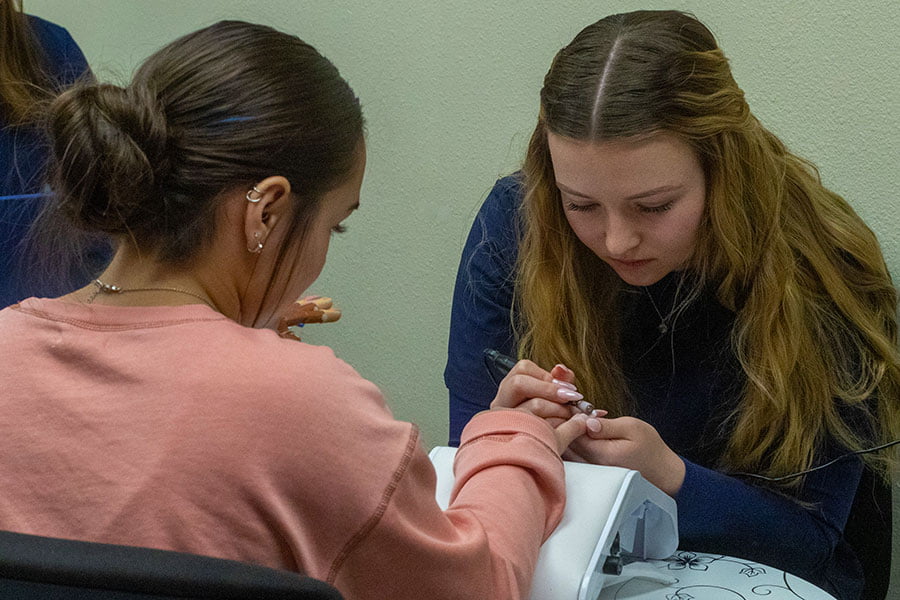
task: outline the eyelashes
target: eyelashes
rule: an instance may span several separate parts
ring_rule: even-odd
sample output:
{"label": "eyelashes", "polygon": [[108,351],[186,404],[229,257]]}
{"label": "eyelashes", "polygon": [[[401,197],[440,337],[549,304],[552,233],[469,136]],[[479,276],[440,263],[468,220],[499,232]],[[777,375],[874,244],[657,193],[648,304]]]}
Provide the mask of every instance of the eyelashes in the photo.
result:
{"label": "eyelashes", "polygon": [[674,201],[670,201],[661,205],[649,207],[641,207],[641,212],[652,213],[662,213],[667,211],[671,209],[673,205]]}
{"label": "eyelashes", "polygon": [[332,228],[332,233],[335,234],[342,234],[347,232],[348,228],[345,224],[339,224],[333,227]]}
{"label": "eyelashes", "polygon": [[[669,201],[664,204],[656,206],[639,206],[637,209],[644,213],[657,214],[669,211],[674,206],[674,201]],[[588,212],[595,209],[597,205],[591,204],[581,205],[573,203],[566,203],[565,208],[567,211],[578,212]]]}

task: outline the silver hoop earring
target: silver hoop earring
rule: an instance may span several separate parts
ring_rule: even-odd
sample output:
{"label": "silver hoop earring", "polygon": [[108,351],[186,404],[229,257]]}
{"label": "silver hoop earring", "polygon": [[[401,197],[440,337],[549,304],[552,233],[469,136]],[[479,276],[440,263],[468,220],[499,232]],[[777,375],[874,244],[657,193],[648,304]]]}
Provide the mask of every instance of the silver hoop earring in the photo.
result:
{"label": "silver hoop earring", "polygon": [[[245,196],[246,200],[254,204],[259,202],[262,198],[263,192],[253,185],[252,189],[247,192]],[[260,195],[255,198],[251,197],[251,194],[255,192]]]}

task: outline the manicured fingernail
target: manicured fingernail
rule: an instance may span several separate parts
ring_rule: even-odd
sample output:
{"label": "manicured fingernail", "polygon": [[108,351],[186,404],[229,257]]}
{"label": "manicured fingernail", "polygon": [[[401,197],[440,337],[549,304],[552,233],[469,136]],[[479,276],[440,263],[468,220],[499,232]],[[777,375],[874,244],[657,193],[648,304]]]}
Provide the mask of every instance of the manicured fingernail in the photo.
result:
{"label": "manicured fingernail", "polygon": [[588,402],[584,400],[580,400],[574,403],[576,407],[586,415],[590,415],[594,409],[593,405]]}
{"label": "manicured fingernail", "polygon": [[599,418],[607,415],[608,411],[601,409],[596,409],[592,411],[591,416]]}
{"label": "manicured fingernail", "polygon": [[575,391],[569,389],[563,388],[557,388],[557,395],[558,397],[567,401],[574,401],[581,400],[585,397],[583,395]]}
{"label": "manicured fingernail", "polygon": [[602,425],[598,419],[594,418],[588,418],[586,424],[588,429],[593,432],[597,432],[601,431]]}
{"label": "manicured fingernail", "polygon": [[568,382],[556,379],[552,379],[552,383],[556,384],[556,385],[570,389],[574,391],[577,390],[576,386]]}

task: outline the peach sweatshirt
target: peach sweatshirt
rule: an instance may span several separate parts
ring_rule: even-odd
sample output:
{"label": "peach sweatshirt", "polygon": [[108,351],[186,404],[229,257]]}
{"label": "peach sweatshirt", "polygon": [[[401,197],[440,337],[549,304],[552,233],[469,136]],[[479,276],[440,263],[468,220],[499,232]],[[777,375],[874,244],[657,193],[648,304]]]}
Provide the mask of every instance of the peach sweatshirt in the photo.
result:
{"label": "peach sweatshirt", "polygon": [[434,499],[435,475],[415,426],[394,419],[375,385],[364,379],[326,348],[279,338],[274,332],[243,327],[202,305],[171,307],[112,307],[33,298],[0,311],[0,452],[0,528],[24,533],[179,550],[295,570],[334,583],[348,599],[499,599],[527,597],[539,545],[559,522],[564,504],[564,474],[550,428],[537,418],[516,410],[481,413],[465,429],[455,467],[458,482],[450,508],[441,512]]}

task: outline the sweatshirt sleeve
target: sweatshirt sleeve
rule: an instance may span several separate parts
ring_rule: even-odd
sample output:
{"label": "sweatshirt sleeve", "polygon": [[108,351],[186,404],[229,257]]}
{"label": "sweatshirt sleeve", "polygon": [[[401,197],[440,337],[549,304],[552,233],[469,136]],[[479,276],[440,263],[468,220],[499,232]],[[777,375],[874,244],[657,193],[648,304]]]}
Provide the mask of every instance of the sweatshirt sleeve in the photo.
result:
{"label": "sweatshirt sleeve", "polygon": [[396,600],[430,598],[453,599],[489,598],[493,600],[527,598],[540,546],[558,524],[564,507],[564,472],[551,429],[539,419],[520,411],[493,411],[480,414],[466,427],[454,467],[456,482],[449,508],[442,512],[435,500],[436,477],[433,466],[416,438],[409,448],[394,478],[395,486],[386,499],[379,519],[347,555],[334,581],[350,598],[391,598]]}
{"label": "sweatshirt sleeve", "polygon": [[[678,509],[680,548],[736,556],[766,564],[773,564],[800,577],[815,582],[828,580],[825,569],[841,539],[863,468],[860,459],[852,457],[806,476],[795,498],[686,461],[686,473],[684,483],[676,498]],[[837,452],[827,452],[833,457]]]}
{"label": "sweatshirt sleeve", "polygon": [[444,377],[449,393],[450,446],[458,446],[464,425],[479,411],[487,409],[497,390],[483,363],[483,351],[488,347],[513,357],[516,353],[511,318],[513,299],[513,282],[518,242],[517,219],[521,193],[520,177],[514,175],[498,181],[484,202],[473,223],[461,256],[453,296],[447,361]]}

